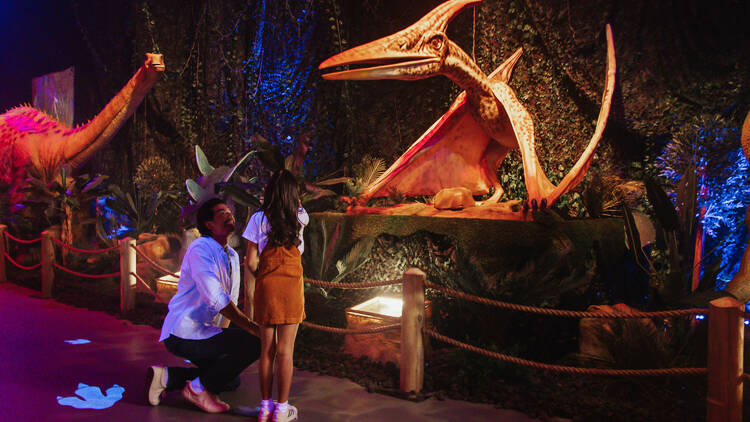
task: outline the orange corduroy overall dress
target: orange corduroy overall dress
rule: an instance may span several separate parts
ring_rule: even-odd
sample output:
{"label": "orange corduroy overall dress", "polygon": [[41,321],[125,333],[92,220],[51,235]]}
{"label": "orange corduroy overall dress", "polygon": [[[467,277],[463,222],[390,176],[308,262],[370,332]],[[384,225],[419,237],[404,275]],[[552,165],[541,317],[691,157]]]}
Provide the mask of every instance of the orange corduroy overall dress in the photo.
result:
{"label": "orange corduroy overall dress", "polygon": [[254,319],[258,324],[265,325],[293,324],[302,322],[305,318],[303,276],[301,260],[301,255],[297,246],[273,246],[269,244],[263,250],[260,256],[256,280],[254,299]]}

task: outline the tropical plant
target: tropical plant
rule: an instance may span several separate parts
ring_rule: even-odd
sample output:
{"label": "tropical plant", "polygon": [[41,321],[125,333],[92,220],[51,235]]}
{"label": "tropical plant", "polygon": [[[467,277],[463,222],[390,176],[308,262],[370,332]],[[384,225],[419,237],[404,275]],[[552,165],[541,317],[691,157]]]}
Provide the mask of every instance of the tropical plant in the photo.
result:
{"label": "tropical plant", "polygon": [[[344,239],[345,237],[340,223],[336,223],[332,228],[328,225],[326,218],[317,220],[318,224],[312,222],[305,231],[307,247],[303,257],[305,273],[308,277],[320,280],[339,282],[345,277],[359,268],[368,260],[374,244],[375,236],[366,236],[355,240],[350,247]],[[327,296],[327,289],[319,289],[323,294]]]}
{"label": "tropical plant", "polygon": [[165,211],[165,207],[176,207],[179,199],[179,193],[159,191],[147,196],[134,191],[125,193],[119,186],[113,184],[108,187],[111,193],[105,200],[106,206],[119,217],[119,224],[112,224],[108,231],[103,229],[101,224],[97,224],[97,232],[100,237],[105,239],[120,238],[124,236],[128,236],[138,239],[142,233],[156,233],[160,228],[158,223],[160,213]]}
{"label": "tropical plant", "polygon": [[612,171],[599,171],[590,173],[590,177],[582,194],[582,199],[585,207],[589,214],[592,218],[613,217],[619,217],[623,215],[621,205],[625,203],[632,209],[633,205],[639,202],[645,192],[645,187],[642,182],[633,180],[625,180]]}
{"label": "tropical plant", "polygon": [[[666,253],[666,271],[652,273],[661,285],[661,292],[667,300],[673,301],[683,299],[689,294],[692,281],[699,278],[698,291],[711,291],[716,285],[716,279],[721,268],[733,265],[727,257],[743,242],[730,236],[731,240],[717,239],[713,248],[704,254],[695,248],[697,238],[702,235],[701,226],[710,237],[725,232],[728,227],[741,232],[744,226],[744,211],[750,195],[747,178],[748,165],[739,151],[738,134],[719,116],[699,116],[677,130],[673,138],[657,161],[666,189],[654,178],[645,179],[648,197],[660,230],[659,242]],[[733,254],[736,262],[741,252]],[[716,294],[707,294],[707,298],[713,298]],[[716,254],[720,255],[719,259],[714,259]]]}
{"label": "tropical plant", "polygon": [[313,182],[307,181],[302,169],[309,146],[309,136],[306,134],[299,136],[296,141],[293,153],[284,158],[278,144],[269,141],[261,135],[257,134],[252,137],[252,143],[257,152],[257,156],[261,162],[271,173],[279,170],[285,168],[294,174],[303,188],[302,204],[328,196],[336,196],[337,193],[325,187],[349,182],[352,178],[344,177],[325,177],[317,179]]}
{"label": "tropical plant", "polygon": [[91,205],[97,197],[106,194],[108,190],[102,183],[109,177],[105,175],[96,175],[92,177],[87,174],[71,177],[69,166],[59,166],[60,177],[47,184],[38,179],[32,177],[27,179],[27,184],[22,190],[26,195],[27,199],[23,201],[24,205],[32,209],[40,210],[44,225],[61,224],[61,241],[67,244],[73,244],[75,240],[73,226],[80,228],[95,223],[95,217],[85,217],[84,207]]}
{"label": "tropical plant", "polygon": [[370,185],[382,175],[386,169],[385,162],[383,159],[370,156],[369,154],[366,154],[359,163],[353,166],[352,169],[353,177],[345,183],[347,195],[351,197],[358,197],[366,187]]}

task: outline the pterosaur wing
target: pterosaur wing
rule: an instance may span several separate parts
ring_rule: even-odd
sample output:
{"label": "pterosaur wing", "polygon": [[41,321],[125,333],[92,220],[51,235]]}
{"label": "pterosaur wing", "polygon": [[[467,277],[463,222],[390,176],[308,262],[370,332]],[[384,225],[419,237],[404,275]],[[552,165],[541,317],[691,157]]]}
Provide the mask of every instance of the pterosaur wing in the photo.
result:
{"label": "pterosaur wing", "polygon": [[437,121],[385,172],[363,192],[362,198],[381,197],[389,195],[394,189],[408,196],[433,195],[445,187],[467,187],[475,196],[489,193],[496,177],[493,172],[488,172],[485,163],[487,150],[494,144],[469,111],[466,101],[466,95],[464,91],[458,97],[448,111]]}

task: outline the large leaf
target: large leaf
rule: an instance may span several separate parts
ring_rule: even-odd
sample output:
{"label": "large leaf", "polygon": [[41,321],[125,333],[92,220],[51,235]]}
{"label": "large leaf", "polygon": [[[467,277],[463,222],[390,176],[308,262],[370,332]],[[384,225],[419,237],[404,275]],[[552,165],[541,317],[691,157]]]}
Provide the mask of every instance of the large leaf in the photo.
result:
{"label": "large leaf", "polygon": [[244,206],[256,209],[260,207],[260,201],[254,196],[249,193],[245,190],[240,187],[236,186],[232,184],[228,184],[220,186],[220,192],[230,198],[234,201]]}
{"label": "large leaf", "polygon": [[340,233],[340,223],[337,223],[332,234],[329,239],[325,226],[321,227],[324,234],[322,249],[324,252],[322,256],[321,270],[320,278],[324,279],[333,258],[334,252]]}
{"label": "large leaf", "polygon": [[103,182],[108,179],[108,175],[98,175],[93,179],[84,185],[84,189],[83,187],[82,192],[88,192],[100,187]]}
{"label": "large leaf", "polygon": [[214,171],[214,167],[210,165],[210,164],[206,156],[200,147],[196,144],[195,149],[196,160],[200,173],[205,176],[209,174]]}
{"label": "large leaf", "polygon": [[327,179],[320,181],[316,181],[314,184],[318,186],[328,186],[342,183],[346,183],[352,180],[352,178],[350,177],[339,177],[337,178],[333,178]]}
{"label": "large leaf", "polygon": [[209,194],[209,192],[203,189],[198,183],[191,179],[186,179],[186,186],[189,196],[196,202],[202,202]]}
{"label": "large leaf", "polygon": [[665,231],[675,231],[680,228],[679,219],[674,206],[663,188],[654,180],[650,178],[646,178],[645,182],[648,198],[654,210],[657,219]]}
{"label": "large leaf", "polygon": [[330,281],[334,282],[338,282],[349,274],[355,271],[365,263],[367,262],[376,238],[373,236],[368,236],[358,240],[352,247],[342,260],[337,261],[336,266],[338,273],[339,274]]}
{"label": "large leaf", "polygon": [[630,208],[623,202],[621,205],[623,212],[623,218],[625,226],[627,243],[636,263],[641,270],[648,274],[651,267],[648,258],[645,254],[641,246],[640,235]]}
{"label": "large leaf", "polygon": [[318,190],[304,194],[300,201],[304,204],[311,201],[316,200],[323,197],[332,196],[336,196],[337,194],[331,190],[323,189],[318,189]]}
{"label": "large leaf", "polygon": [[227,172],[222,181],[227,182],[235,173],[240,171],[248,164],[250,160],[257,152],[255,151],[249,151]]}
{"label": "large leaf", "polygon": [[685,171],[685,173],[677,184],[676,190],[677,194],[676,202],[679,209],[679,214],[681,225],[683,229],[682,233],[681,244],[683,248],[683,253],[687,256],[692,256],[694,252],[692,248],[693,247],[697,225],[696,217],[697,213],[697,172],[695,166],[691,163]]}
{"label": "large leaf", "polygon": [[253,143],[257,150],[257,156],[266,168],[273,172],[283,169],[285,160],[282,154],[279,146],[270,142],[261,135],[256,134],[252,137]]}

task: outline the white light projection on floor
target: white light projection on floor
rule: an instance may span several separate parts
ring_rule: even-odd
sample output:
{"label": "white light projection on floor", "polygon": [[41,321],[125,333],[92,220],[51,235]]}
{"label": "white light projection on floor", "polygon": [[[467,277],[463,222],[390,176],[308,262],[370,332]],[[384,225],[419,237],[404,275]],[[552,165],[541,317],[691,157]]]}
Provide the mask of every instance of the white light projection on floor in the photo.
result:
{"label": "white light projection on floor", "polygon": [[76,345],[85,344],[90,343],[90,340],[84,339],[76,339],[74,340],[65,340],[64,342],[69,344]]}
{"label": "white light projection on floor", "polygon": [[57,400],[60,405],[69,406],[79,409],[105,409],[112,406],[121,399],[125,389],[116,384],[106,390],[106,395],[104,395],[99,387],[95,386],[90,386],[83,383],[79,383],[75,394],[80,397],[73,396],[67,397],[57,396]]}

